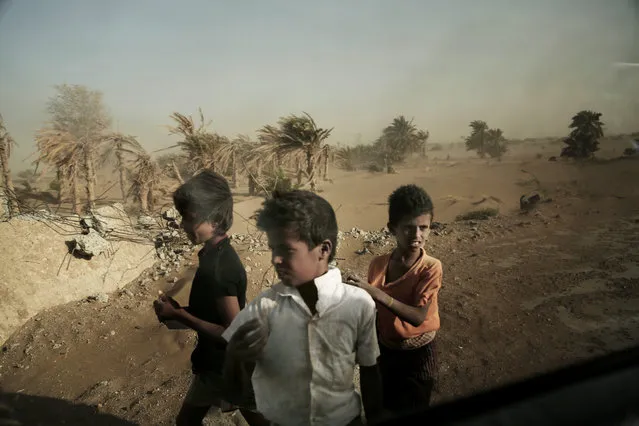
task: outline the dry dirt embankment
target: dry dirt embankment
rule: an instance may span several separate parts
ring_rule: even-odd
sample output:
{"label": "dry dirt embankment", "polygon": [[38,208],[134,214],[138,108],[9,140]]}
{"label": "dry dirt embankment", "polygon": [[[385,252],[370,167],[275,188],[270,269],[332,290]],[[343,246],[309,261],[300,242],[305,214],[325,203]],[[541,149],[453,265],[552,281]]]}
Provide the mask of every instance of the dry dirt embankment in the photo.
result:
{"label": "dry dirt embankment", "polygon": [[114,238],[99,239],[104,245],[105,251],[89,260],[69,253],[68,242],[82,233],[79,218],[62,218],[41,213],[20,216],[5,222],[0,222],[0,257],[2,264],[0,271],[0,343],[4,342],[16,330],[34,315],[46,309],[75,300],[97,295],[103,297],[133,280],[156,261],[155,251],[150,242],[140,238],[123,238],[124,234],[132,237],[135,233],[129,220],[113,207],[98,209],[109,218],[104,222],[110,227],[109,233]]}

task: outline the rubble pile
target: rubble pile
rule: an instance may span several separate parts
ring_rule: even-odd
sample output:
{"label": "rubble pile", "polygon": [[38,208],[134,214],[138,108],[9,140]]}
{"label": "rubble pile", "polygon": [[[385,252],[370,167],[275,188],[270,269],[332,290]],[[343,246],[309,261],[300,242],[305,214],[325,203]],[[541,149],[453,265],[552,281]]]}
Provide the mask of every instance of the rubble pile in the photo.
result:
{"label": "rubble pile", "polygon": [[185,233],[180,230],[180,216],[175,208],[170,208],[162,213],[161,217],[166,223],[160,231],[156,235],[154,241],[156,253],[160,261],[155,267],[153,273],[153,280],[158,279],[159,276],[163,276],[182,266],[192,253],[195,247],[188,239]]}
{"label": "rubble pile", "polygon": [[262,251],[267,251],[268,248],[265,236],[262,234],[258,237],[252,235],[240,234],[231,234],[229,237],[231,241],[236,242],[243,245],[247,245],[247,251],[251,252]]}

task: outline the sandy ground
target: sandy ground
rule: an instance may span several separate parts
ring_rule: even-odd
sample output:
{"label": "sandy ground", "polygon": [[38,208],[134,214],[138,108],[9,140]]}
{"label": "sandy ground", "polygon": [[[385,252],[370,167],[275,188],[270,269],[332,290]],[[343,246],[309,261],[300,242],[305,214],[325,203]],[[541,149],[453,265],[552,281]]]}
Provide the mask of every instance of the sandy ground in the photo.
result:
{"label": "sandy ground", "polygon": [[[430,239],[427,250],[444,262],[444,286],[441,293],[442,330],[438,333],[441,373],[435,400],[441,402],[639,343],[639,168],[635,159],[609,160],[579,164],[546,161],[557,146],[523,147],[500,163],[456,156],[447,161],[445,151],[424,161],[413,161],[394,175],[334,172],[332,184],[324,184],[322,193],[336,208],[341,229],[379,230],[386,224],[386,196],[400,184],[415,183],[427,188],[436,203],[436,220],[446,224],[444,230]],[[153,282],[143,277],[111,297],[108,303],[74,302],[48,310],[33,318],[7,341],[0,356],[0,379],[6,400],[17,409],[25,425],[171,425],[190,380],[189,357],[194,341],[191,331],[170,331],[157,323],[150,305],[158,290],[168,288],[167,282]],[[249,296],[254,297],[265,284],[269,258],[267,251],[248,251],[248,245],[235,243],[248,268],[251,281]],[[373,254],[355,254],[364,242],[348,236],[339,246],[339,266],[363,273]],[[234,233],[256,233],[247,219],[261,202],[238,194]],[[552,199],[527,215],[518,211],[520,195],[535,190]],[[500,216],[484,221],[454,221],[458,214],[487,206],[500,208]],[[242,424],[240,417],[211,414],[207,424]],[[386,251],[391,247],[370,246],[374,255]],[[188,286],[178,294],[178,300],[185,301]]]}

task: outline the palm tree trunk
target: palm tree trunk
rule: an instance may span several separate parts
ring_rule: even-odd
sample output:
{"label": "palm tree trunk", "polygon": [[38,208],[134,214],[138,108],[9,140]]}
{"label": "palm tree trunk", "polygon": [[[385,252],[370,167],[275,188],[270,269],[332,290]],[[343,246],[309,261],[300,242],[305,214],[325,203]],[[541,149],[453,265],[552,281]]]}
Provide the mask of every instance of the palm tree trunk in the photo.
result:
{"label": "palm tree trunk", "polygon": [[[8,146],[0,146],[0,166],[2,169],[4,191],[8,201],[9,214],[12,216],[19,214],[19,208],[9,166],[9,154]],[[0,141],[3,144],[8,145],[10,142],[7,137],[4,141]]]}
{"label": "palm tree trunk", "polygon": [[249,195],[255,195],[256,189],[256,184],[255,179],[252,173],[250,173],[248,179],[248,187]]}
{"label": "palm tree trunk", "polygon": [[178,168],[174,161],[170,162],[172,163],[173,172],[175,173],[176,178],[179,182],[181,184],[185,183]]}
{"label": "palm tree trunk", "polygon": [[297,172],[297,185],[300,186],[302,185],[303,173],[303,167],[302,158],[301,156],[297,156],[297,166],[296,164]]}
{"label": "palm tree trunk", "polygon": [[151,213],[154,209],[155,205],[154,200],[154,186],[152,182],[148,186],[148,196],[147,194],[148,200],[148,208]]}
{"label": "palm tree trunk", "polygon": [[116,154],[117,166],[119,174],[119,183],[121,192],[121,196],[124,203],[128,202],[127,201],[128,195],[126,189],[126,171],[124,165],[123,156],[119,145],[116,149]]}
{"label": "palm tree trunk", "polygon": [[95,207],[95,198],[94,185],[96,181],[95,171],[93,161],[93,149],[89,143],[87,143],[84,149],[84,164],[86,175],[86,188],[87,202],[86,207],[88,211],[92,211]]}
{"label": "palm tree trunk", "polygon": [[145,184],[140,186],[139,191],[139,200],[141,208],[142,213],[148,213],[148,209],[149,191],[150,193],[148,186]]}
{"label": "palm tree trunk", "polygon": [[80,202],[80,189],[78,183],[77,171],[75,169],[72,171],[72,175],[70,185],[71,183],[71,200],[73,208],[74,213],[80,216],[82,213]]}
{"label": "palm tree trunk", "polygon": [[233,152],[231,158],[231,174],[232,172],[231,181],[231,187],[233,188],[237,188],[237,171],[236,158],[236,154],[237,153]]}
{"label": "palm tree trunk", "polygon": [[61,171],[59,167],[56,172],[56,179],[58,183],[58,187],[57,200],[58,204],[61,204],[63,199],[64,187],[67,184],[64,179],[62,171]]}
{"label": "palm tree trunk", "polygon": [[307,173],[307,177],[310,185],[310,190],[315,193],[316,187],[314,171],[315,166],[314,161],[314,156],[312,150],[306,150]]}
{"label": "palm tree trunk", "polygon": [[328,173],[329,157],[329,153],[326,149],[323,156],[323,179],[325,182],[328,178]]}

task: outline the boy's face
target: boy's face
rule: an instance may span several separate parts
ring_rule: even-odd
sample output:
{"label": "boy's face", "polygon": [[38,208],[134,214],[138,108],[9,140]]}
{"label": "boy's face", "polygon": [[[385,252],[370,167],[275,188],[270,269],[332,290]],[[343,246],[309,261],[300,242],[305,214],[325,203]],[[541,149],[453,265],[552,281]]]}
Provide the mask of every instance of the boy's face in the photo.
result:
{"label": "boy's face", "polygon": [[316,247],[311,248],[304,242],[300,240],[297,232],[280,229],[275,229],[267,232],[268,244],[272,254],[272,262],[279,278],[285,286],[289,286],[296,287],[309,282],[322,275],[328,270],[328,258],[332,249],[332,244],[328,239]]}
{"label": "boy's face", "polygon": [[206,242],[215,235],[215,226],[208,221],[197,220],[194,214],[186,213],[182,218],[181,227],[185,232],[192,243],[196,245]]}
{"label": "boy's face", "polygon": [[397,241],[398,249],[405,251],[417,251],[422,248],[430,233],[430,229],[432,218],[430,214],[423,214],[416,217],[406,217],[401,220],[394,226],[390,224],[388,226],[389,230],[393,233]]}

